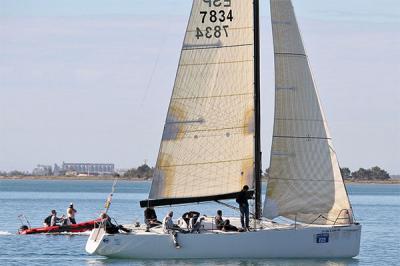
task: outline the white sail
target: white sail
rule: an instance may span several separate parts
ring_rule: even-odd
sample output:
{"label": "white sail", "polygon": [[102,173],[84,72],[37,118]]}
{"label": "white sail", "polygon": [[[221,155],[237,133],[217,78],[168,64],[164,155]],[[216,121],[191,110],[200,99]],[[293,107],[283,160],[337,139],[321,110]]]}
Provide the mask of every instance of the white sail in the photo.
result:
{"label": "white sail", "polygon": [[246,184],[253,188],[254,146],[254,111],[253,4],[253,0],[194,0],[185,38],[173,91],[168,111],[149,199],[161,200],[204,197],[238,192]]}
{"label": "white sail", "polygon": [[275,59],[275,78],[276,90],[274,127],[267,196],[265,201],[263,216],[270,218],[282,216],[305,223],[326,224],[336,223],[341,224],[351,223],[351,213],[349,201],[344,185],[327,125],[316,90],[292,5],[291,0],[271,0],[271,15],[273,32]]}

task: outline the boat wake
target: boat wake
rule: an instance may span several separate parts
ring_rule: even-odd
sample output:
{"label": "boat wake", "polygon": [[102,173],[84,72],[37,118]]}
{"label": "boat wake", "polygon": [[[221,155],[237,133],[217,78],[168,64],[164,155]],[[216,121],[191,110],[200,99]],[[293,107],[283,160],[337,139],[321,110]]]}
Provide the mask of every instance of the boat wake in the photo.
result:
{"label": "boat wake", "polygon": [[76,234],[84,235],[88,235],[88,237],[91,233],[91,231],[85,231],[87,232],[78,233]]}
{"label": "boat wake", "polygon": [[87,231],[83,232],[62,232],[58,234],[62,235],[90,235],[91,231]]}

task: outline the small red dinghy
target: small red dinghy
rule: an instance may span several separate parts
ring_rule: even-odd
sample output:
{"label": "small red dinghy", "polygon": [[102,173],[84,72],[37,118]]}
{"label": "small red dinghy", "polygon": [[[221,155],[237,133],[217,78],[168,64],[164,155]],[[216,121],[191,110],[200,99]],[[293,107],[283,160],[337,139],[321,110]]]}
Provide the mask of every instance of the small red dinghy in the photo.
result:
{"label": "small red dinghy", "polygon": [[29,228],[26,226],[21,227],[19,231],[18,230],[18,234],[30,234],[51,233],[59,233],[66,232],[77,233],[82,232],[89,231],[93,229],[96,223],[100,223],[101,219],[95,219],[97,220],[92,220],[80,223],[69,225],[61,225],[36,228]]}

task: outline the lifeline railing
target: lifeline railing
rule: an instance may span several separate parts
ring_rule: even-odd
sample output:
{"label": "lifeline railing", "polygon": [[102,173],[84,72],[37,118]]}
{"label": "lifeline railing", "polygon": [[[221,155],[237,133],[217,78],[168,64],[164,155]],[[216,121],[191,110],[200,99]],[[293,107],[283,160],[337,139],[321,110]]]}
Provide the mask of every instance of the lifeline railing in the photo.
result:
{"label": "lifeline railing", "polygon": [[[335,226],[338,220],[343,220],[347,219],[350,225],[352,223],[352,219],[350,218],[350,214],[348,209],[342,209],[339,213],[334,222],[334,224]],[[342,218],[340,217],[343,211],[347,214],[347,218],[345,217]]]}

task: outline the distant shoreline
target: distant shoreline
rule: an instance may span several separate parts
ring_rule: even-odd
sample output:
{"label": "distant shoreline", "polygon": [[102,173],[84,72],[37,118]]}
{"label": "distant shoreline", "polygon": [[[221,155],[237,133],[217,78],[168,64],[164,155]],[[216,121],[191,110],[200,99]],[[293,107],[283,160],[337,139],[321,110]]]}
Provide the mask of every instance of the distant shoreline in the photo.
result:
{"label": "distant shoreline", "polygon": [[391,179],[389,180],[345,180],[345,184],[400,184],[400,179]]}
{"label": "distant shoreline", "polygon": [[101,181],[112,180],[117,179],[123,181],[151,181],[151,179],[139,178],[114,177],[112,176],[0,176],[0,180],[42,180],[63,181],[70,181],[68,180],[77,181]]}
{"label": "distant shoreline", "polygon": [[[123,181],[150,181],[153,179],[137,178],[118,177],[108,176],[0,176],[0,180],[42,180],[65,181],[71,180],[76,181],[101,181],[112,180],[117,179]],[[400,179],[380,180],[357,180],[351,179],[353,180],[345,180],[345,184],[400,184]],[[262,182],[267,182],[264,178]]]}

